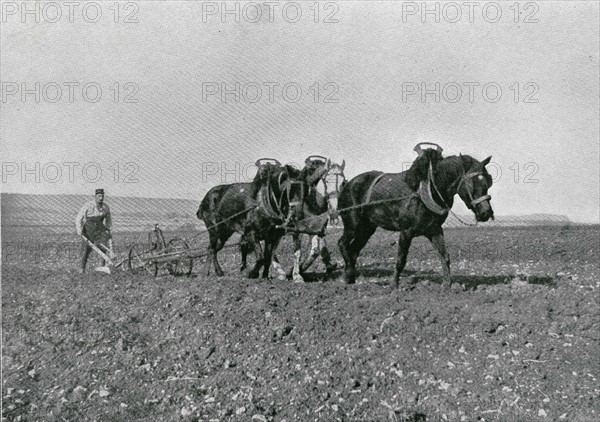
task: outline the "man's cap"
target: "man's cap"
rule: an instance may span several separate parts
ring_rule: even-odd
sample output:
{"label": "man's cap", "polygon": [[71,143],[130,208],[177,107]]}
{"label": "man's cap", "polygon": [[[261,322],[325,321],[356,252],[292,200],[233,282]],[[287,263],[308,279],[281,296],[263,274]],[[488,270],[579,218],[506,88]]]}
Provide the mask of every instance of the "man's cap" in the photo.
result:
{"label": "man's cap", "polygon": [[104,189],[98,188],[100,189],[96,189],[95,191],[95,194],[104,194]]}

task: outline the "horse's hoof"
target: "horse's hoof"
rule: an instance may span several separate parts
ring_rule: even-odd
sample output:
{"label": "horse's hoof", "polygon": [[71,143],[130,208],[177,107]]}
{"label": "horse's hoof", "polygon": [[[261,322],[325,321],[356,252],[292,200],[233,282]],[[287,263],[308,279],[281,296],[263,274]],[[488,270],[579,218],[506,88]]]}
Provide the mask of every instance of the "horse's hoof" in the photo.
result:
{"label": "horse's hoof", "polygon": [[298,274],[293,277],[293,282],[296,283],[303,283],[305,282],[304,278],[300,275]]}
{"label": "horse's hoof", "polygon": [[216,274],[216,276],[220,277],[224,276],[224,272],[221,270],[219,270],[215,272]]}
{"label": "horse's hoof", "polygon": [[257,270],[249,270],[251,271],[247,271],[245,275],[248,278],[253,279],[257,279],[259,276],[259,271]]}
{"label": "horse's hoof", "polygon": [[333,272],[338,269],[338,264],[336,263],[332,263],[332,264],[326,267],[326,272],[327,274],[331,274]]}

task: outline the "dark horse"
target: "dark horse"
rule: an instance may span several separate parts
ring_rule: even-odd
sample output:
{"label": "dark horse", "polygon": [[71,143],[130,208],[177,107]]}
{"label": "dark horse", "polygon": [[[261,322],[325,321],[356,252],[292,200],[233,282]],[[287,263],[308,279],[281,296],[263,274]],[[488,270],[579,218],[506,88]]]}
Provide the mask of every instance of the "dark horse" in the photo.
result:
{"label": "dark horse", "polygon": [[423,236],[427,237],[439,253],[442,263],[445,286],[450,285],[450,263],[444,240],[442,225],[446,219],[457,193],[469,209],[473,211],[478,221],[484,222],[493,217],[493,211],[490,202],[491,197],[487,193],[492,184],[492,179],[484,167],[490,162],[491,156],[480,162],[469,156],[453,156],[442,158],[442,148],[436,145],[437,149],[421,149],[421,143],[414,148],[420,154],[408,171],[400,173],[384,173],[377,171],[366,172],[355,177],[346,184],[339,197],[339,205],[344,226],[344,232],[338,243],[345,262],[345,282],[354,284],[356,276],[356,260],[361,250],[378,227],[399,232],[398,253],[394,278],[394,287],[398,287],[399,277],[405,266],[410,245],[414,237]]}
{"label": "dark horse", "polygon": [[[281,278],[292,277],[294,281],[300,282],[304,281],[302,275],[312,264],[320,254],[328,274],[338,267],[333,263],[325,241],[325,232],[330,219],[337,218],[337,202],[339,193],[346,182],[344,173],[345,161],[341,164],[333,163],[328,159],[322,156],[313,155],[306,158],[304,170],[312,174],[321,173],[320,169],[326,170],[317,183],[310,185],[304,203],[304,219],[297,222],[289,231],[293,236],[295,260],[293,268],[287,273],[282,269],[276,256],[273,256],[273,264],[279,273]],[[311,234],[311,250],[305,260],[301,262],[301,234]],[[318,187],[322,188],[321,192]]]}
{"label": "dark horse", "polygon": [[[255,252],[256,262],[254,267],[247,275],[252,278],[258,277],[260,269],[264,265],[263,277],[267,277],[274,247],[285,233],[285,228],[294,222],[302,220],[304,196],[310,185],[320,178],[321,174],[313,174],[295,169],[289,165],[283,166],[275,160],[264,163],[260,159],[257,163],[258,171],[252,183],[240,183],[214,186],[204,197],[197,212],[197,217],[205,222],[210,237],[209,255],[218,276],[222,276],[223,272],[217,259],[217,254],[234,232],[242,233],[245,244]],[[264,254],[259,240],[265,240]]]}

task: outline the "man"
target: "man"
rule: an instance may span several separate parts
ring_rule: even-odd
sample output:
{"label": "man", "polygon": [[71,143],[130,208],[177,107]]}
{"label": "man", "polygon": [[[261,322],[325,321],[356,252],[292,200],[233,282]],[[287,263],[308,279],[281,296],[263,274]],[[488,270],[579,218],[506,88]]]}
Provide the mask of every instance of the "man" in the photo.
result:
{"label": "man", "polygon": [[[108,248],[112,251],[112,240],[111,231],[112,225],[110,209],[104,201],[104,189],[95,189],[95,200],[89,202],[84,205],[79,212],[76,218],[76,229],[79,236],[83,235],[88,239],[95,244],[101,243],[108,244]],[[86,241],[82,238],[80,273],[84,273],[88,257],[92,249]],[[103,265],[107,264],[103,260]]]}

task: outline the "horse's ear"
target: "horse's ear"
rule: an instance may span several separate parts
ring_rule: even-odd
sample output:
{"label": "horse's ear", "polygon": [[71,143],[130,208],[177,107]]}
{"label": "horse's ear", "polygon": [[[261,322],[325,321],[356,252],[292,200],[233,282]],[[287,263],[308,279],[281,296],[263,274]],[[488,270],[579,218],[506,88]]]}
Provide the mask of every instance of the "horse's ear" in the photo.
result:
{"label": "horse's ear", "polygon": [[482,167],[484,167],[490,163],[492,157],[490,156],[489,156],[481,162]]}
{"label": "horse's ear", "polygon": [[344,171],[345,167],[345,159],[344,159],[341,165],[341,167],[342,173]]}

